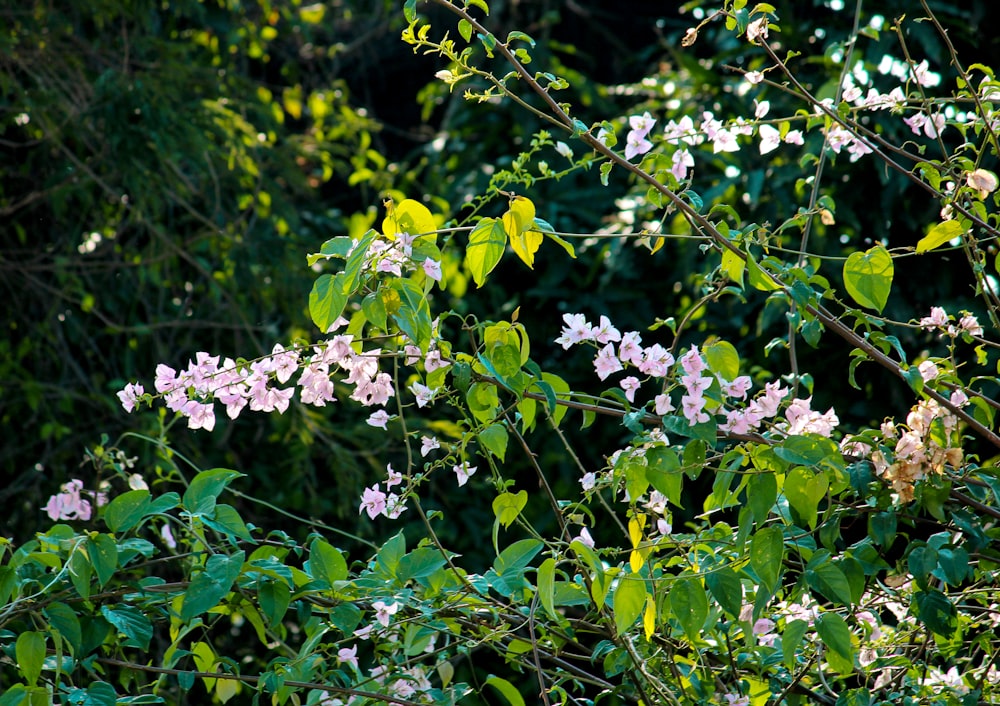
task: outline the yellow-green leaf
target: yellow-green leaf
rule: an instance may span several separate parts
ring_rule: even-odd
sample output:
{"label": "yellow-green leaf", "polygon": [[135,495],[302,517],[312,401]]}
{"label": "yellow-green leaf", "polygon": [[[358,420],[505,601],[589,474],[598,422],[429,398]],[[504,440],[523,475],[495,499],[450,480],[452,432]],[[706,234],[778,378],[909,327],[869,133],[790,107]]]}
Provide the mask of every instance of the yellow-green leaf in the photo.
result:
{"label": "yellow-green leaf", "polygon": [[397,205],[390,201],[386,204],[387,214],[382,224],[382,231],[387,236],[393,236],[397,233],[407,233],[414,236],[424,235],[435,232],[437,227],[434,219],[428,208],[422,204],[412,199],[406,199]]}
{"label": "yellow-green leaf", "polygon": [[924,253],[935,249],[964,234],[965,230],[960,223],[954,220],[948,220],[934,226],[925,237],[918,241],[916,248],[916,253]]}
{"label": "yellow-green leaf", "polygon": [[742,258],[733,251],[727,249],[722,252],[722,260],[721,269],[727,278],[736,283],[741,287],[744,285],[743,278],[746,264]]}
{"label": "yellow-green leaf", "polygon": [[467,248],[465,261],[477,285],[481,287],[488,275],[500,261],[507,243],[507,234],[501,222],[493,218],[483,218],[471,233]]}
{"label": "yellow-green leaf", "polygon": [[843,275],[846,289],[850,295],[859,305],[882,312],[887,302],[891,287],[894,272],[894,268],[891,256],[883,246],[877,245],[863,253],[855,252],[848,257],[843,269]]}

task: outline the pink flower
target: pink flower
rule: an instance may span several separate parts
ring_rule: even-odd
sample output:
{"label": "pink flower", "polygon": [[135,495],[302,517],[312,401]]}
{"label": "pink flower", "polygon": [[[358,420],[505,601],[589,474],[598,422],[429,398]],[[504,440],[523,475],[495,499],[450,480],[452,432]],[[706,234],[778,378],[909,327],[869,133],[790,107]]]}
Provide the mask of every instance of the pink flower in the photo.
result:
{"label": "pink flower", "polygon": [[681,149],[674,152],[672,156],[672,165],[670,171],[678,181],[683,181],[687,176],[689,167],[693,167],[695,163],[692,154],[686,149]]}
{"label": "pink flower", "polygon": [[673,356],[658,343],[644,349],[642,353],[642,359],[638,366],[641,373],[655,377],[662,377],[666,376],[670,368],[675,362]]}
{"label": "pink flower", "polygon": [[401,473],[394,471],[390,462],[387,466],[387,479],[385,483],[387,489],[391,488],[402,483],[403,478]]}
{"label": "pink flower", "polygon": [[554,340],[567,351],[572,345],[588,340],[592,340],[593,332],[593,327],[586,320],[583,314],[564,314],[562,318],[565,324],[560,336]]}
{"label": "pink flower", "polygon": [[591,549],[595,549],[595,544],[593,539],[586,527],[582,527],[579,534],[576,538],[577,541]]}
{"label": "pink flower", "polygon": [[398,612],[399,606],[397,602],[388,605],[382,601],[373,601],[372,606],[376,612],[375,617],[376,621],[384,627],[388,627],[391,617]]}
{"label": "pink flower", "polygon": [[622,362],[630,363],[638,367],[642,363],[644,352],[641,346],[641,337],[639,333],[635,331],[629,331],[623,335],[619,346],[618,357]]}
{"label": "pink flower", "polygon": [[431,403],[436,393],[439,388],[431,388],[418,382],[414,382],[409,389],[415,396],[418,408],[422,408]]}
{"label": "pink flower", "polygon": [[349,648],[342,648],[338,651],[337,658],[338,664],[349,664],[356,670],[358,669],[357,648],[356,645]]}
{"label": "pink flower", "polygon": [[594,360],[594,364],[597,375],[603,381],[610,375],[623,369],[621,362],[615,355],[614,347],[612,343],[607,343],[598,353]]}
{"label": "pink flower", "polygon": [[920,327],[928,330],[932,330],[936,328],[942,328],[948,325],[949,319],[948,315],[942,307],[932,307],[930,315],[926,317],[921,318],[919,322]]}
{"label": "pink flower", "polygon": [[421,436],[421,444],[420,455],[425,458],[430,451],[440,448],[440,444],[435,437]]}
{"label": "pink flower", "polygon": [[626,142],[625,155],[626,159],[630,160],[636,156],[644,154],[654,147],[651,142],[646,138],[647,133],[632,130],[628,133]]}
{"label": "pink flower", "polygon": [[365,488],[359,510],[359,515],[361,511],[366,511],[371,520],[384,513],[386,506],[386,495],[379,488],[377,483],[369,488]]}
{"label": "pink flower", "polygon": [[780,132],[771,125],[765,124],[760,125],[758,133],[761,140],[759,147],[760,154],[766,154],[776,149],[781,144]]}
{"label": "pink flower", "polygon": [[959,328],[973,336],[983,336],[983,329],[974,315],[966,313],[959,321]]}
{"label": "pink flower", "polygon": [[682,369],[689,375],[696,375],[707,368],[700,355],[697,346],[693,346],[690,350],[681,357],[680,361]]}
{"label": "pink flower", "polygon": [[651,116],[647,110],[642,116],[634,115],[629,118],[629,124],[632,130],[643,135],[647,135],[649,133],[656,121]]}
{"label": "pink flower", "polygon": [[621,333],[611,323],[607,316],[601,314],[599,325],[592,328],[591,337],[595,341],[600,345],[604,345],[612,341],[616,342],[621,340]]}
{"label": "pink flower", "polygon": [[181,411],[188,419],[188,427],[191,429],[197,429],[202,428],[208,431],[212,431],[215,425],[215,421],[214,405],[200,403],[194,400],[191,400],[182,407]]}
{"label": "pink flower", "polygon": [[463,464],[453,466],[453,470],[456,474],[458,483],[460,487],[465,485],[471,476],[476,472],[477,468],[476,466],[471,466],[466,462],[461,463]]}
{"label": "pink flower", "polygon": [[435,349],[429,351],[424,361],[424,365],[426,372],[430,373],[442,368],[448,367],[451,363],[443,359],[439,350]]}
{"label": "pink flower", "polygon": [[668,394],[661,394],[654,397],[655,413],[660,416],[666,415],[666,414],[675,409]]}
{"label": "pink flower", "polygon": [[160,533],[161,538],[166,546],[171,549],[177,548],[177,543],[172,534],[171,528],[169,524],[165,523],[161,528]]}
{"label": "pink flower", "polygon": [[387,430],[387,424],[391,417],[384,409],[379,409],[379,410],[371,414],[366,421],[367,424],[373,427]]}
{"label": "pink flower", "polygon": [[640,382],[635,376],[629,376],[620,381],[620,386],[624,389],[626,398],[630,403],[634,401],[634,395],[640,386]]}
{"label": "pink flower", "polygon": [[122,391],[118,391],[117,395],[125,411],[131,413],[135,408],[140,398],[144,393],[144,389],[142,385],[137,383],[128,383]]}
{"label": "pink flower", "polygon": [[88,521],[91,517],[92,511],[91,503],[81,497],[83,482],[75,479],[61,486],[61,493],[51,496],[47,504],[44,508],[52,521],[63,519]]}
{"label": "pink flower", "polygon": [[596,477],[595,473],[591,472],[587,472],[581,477],[580,482],[581,486],[584,491],[588,491],[593,489],[596,484]]}
{"label": "pink flower", "polygon": [[688,420],[691,425],[708,422],[710,418],[703,410],[707,400],[700,396],[684,395],[681,400],[682,404],[682,413]]}
{"label": "pink flower", "polygon": [[442,278],[442,273],[440,263],[430,258],[428,258],[423,261],[422,268],[426,275],[430,278],[438,282],[440,282]]}

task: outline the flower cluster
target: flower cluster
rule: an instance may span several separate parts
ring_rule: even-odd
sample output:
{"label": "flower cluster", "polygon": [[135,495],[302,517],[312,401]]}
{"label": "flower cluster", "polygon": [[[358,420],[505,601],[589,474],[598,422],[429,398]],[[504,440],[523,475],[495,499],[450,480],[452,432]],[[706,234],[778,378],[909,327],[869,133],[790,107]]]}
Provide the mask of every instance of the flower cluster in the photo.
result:
{"label": "flower cluster", "polygon": [[[413,270],[418,268],[422,269],[427,276],[436,281],[440,282],[442,275],[440,262],[429,257],[418,260],[414,257],[413,246],[417,237],[405,232],[399,232],[391,239],[380,237],[372,241],[365,254],[365,261],[362,269],[375,273],[389,273],[398,277],[402,276],[403,269]],[[354,248],[358,246],[359,241],[355,240],[351,251],[347,252],[349,257]]]}
{"label": "flower cluster", "polygon": [[[888,423],[881,425],[886,446],[896,441],[891,452],[880,448],[873,450],[870,457],[877,474],[890,484],[900,503],[907,503],[913,500],[916,483],[931,474],[942,475],[946,466],[956,467],[961,464],[964,455],[960,446],[951,446],[948,442],[953,438],[958,426],[958,418],[932,398],[921,401],[913,407],[907,417],[905,425],[898,426]],[[968,402],[965,394],[957,390],[952,396],[951,402],[957,406],[962,406]]]}
{"label": "flower cluster", "polygon": [[920,319],[918,323],[921,328],[931,331],[936,330],[942,335],[946,335],[953,338],[964,333],[974,336],[982,336],[984,331],[976,316],[963,309],[956,325],[952,323],[955,319],[954,315],[950,315],[941,307],[932,307],[930,315]]}
{"label": "flower cluster", "polygon": [[[734,434],[745,434],[759,430],[764,422],[777,416],[789,390],[776,382],[766,384],[763,393],[741,406],[726,410],[720,399],[733,404],[747,399],[752,383],[748,376],[739,376],[730,382],[720,375],[713,375],[697,347],[693,346],[678,360],[659,344],[643,347],[640,333],[636,331],[621,333],[603,314],[595,327],[581,314],[564,314],[563,319],[565,325],[555,341],[565,349],[580,343],[590,343],[599,349],[593,361],[598,378],[604,381],[612,374],[634,367],[648,379],[661,380],[661,392],[653,398],[653,409],[657,415],[664,416],[676,410],[670,392],[680,387],[680,412],[692,426],[710,421],[716,413],[725,413],[725,419],[718,428]],[[785,411],[785,421],[775,426],[775,430],[790,435],[813,433],[829,437],[840,421],[832,409],[820,414],[810,408],[811,398],[790,400]],[[643,382],[637,377],[629,375],[619,382],[627,400],[632,403]]]}
{"label": "flower cluster", "polygon": [[103,492],[83,490],[83,481],[74,479],[60,487],[61,492],[50,497],[44,509],[48,515],[53,521],[62,520],[78,520],[87,521],[92,517],[92,501],[83,496],[89,496],[99,506],[107,504],[108,500],[107,494]]}

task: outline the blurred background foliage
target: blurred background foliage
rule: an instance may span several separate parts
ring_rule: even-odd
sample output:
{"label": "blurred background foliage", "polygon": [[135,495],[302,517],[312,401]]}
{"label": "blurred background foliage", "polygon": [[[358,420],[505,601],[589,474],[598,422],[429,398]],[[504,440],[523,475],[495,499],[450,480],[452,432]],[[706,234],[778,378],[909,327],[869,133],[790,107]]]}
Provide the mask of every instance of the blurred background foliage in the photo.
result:
{"label": "blurred background foliage", "polygon": [[[617,237],[661,220],[663,232],[686,233],[686,226],[617,174],[602,188],[596,170],[562,174],[569,163],[546,142],[526,164],[537,177],[542,160],[560,177],[539,178],[527,189],[502,175],[546,125],[509,102],[478,104],[433,78],[443,66],[400,43],[403,4],[388,0],[23,1],[3,0],[0,4],[0,274],[5,335],[0,338],[1,534],[23,539],[37,526],[45,500],[64,481],[94,472],[81,466],[86,448],[126,430],[156,438],[170,421],[149,412],[126,417],[113,394],[131,379],[150,385],[158,361],[180,368],[198,351],[248,358],[269,351],[274,343],[315,338],[305,305],[313,277],[304,257],[332,235],[359,234],[381,218],[381,201],[387,193],[425,200],[434,212],[457,220],[502,211],[503,199],[476,201],[493,186],[527,194],[559,232],[579,235],[574,262],[546,244],[534,273],[513,259],[504,260],[486,291],[456,287],[442,307],[498,319],[518,308],[538,363],[561,373],[576,387],[597,389],[589,358],[552,346],[564,312],[613,313],[618,328],[643,330],[659,317],[681,319],[710,286],[698,241],[671,240],[652,257],[639,239]],[[667,120],[711,110],[719,117],[752,114],[752,97],[740,75],[725,68],[760,69],[761,54],[709,23],[690,50],[679,41],[703,13],[696,2],[542,0],[492,3],[491,25],[499,37],[516,28],[536,38],[532,67],[569,78],[571,86],[559,94],[587,124],[650,109],[660,130]],[[171,427],[170,444],[199,467],[226,466],[248,474],[241,488],[284,509],[368,536],[376,530],[355,520],[361,487],[383,477],[385,460],[401,450],[365,424],[363,411],[339,405],[320,411],[293,406],[284,416],[248,414],[210,434]],[[833,258],[880,240],[892,247],[916,244],[938,209],[897,176],[842,157],[826,165],[818,192],[836,203],[836,225],[814,227],[810,250]],[[762,157],[749,147],[734,155],[712,155],[708,147],[698,151],[695,183],[705,204],[728,203],[746,223],[778,225],[809,199],[797,150],[786,147]],[[854,15],[838,0],[779,3],[781,50],[802,51],[792,66],[809,89],[830,94]],[[763,380],[789,371],[788,354],[781,344],[764,353],[764,343],[788,335],[783,311],[764,308],[762,296],[752,316],[723,300],[695,314],[682,346],[715,335],[737,344],[749,370]],[[814,407],[835,406],[845,421],[869,421],[909,407],[910,392],[864,368],[859,373],[863,397],[845,387],[847,355],[825,338],[819,352],[798,343],[802,370],[820,370]],[[975,309],[966,263],[930,273],[914,257],[896,265],[907,308],[886,314],[902,320],[924,314],[931,304]],[[992,9],[989,0],[931,2],[967,62],[997,63],[1000,37],[982,31]],[[918,2],[896,0],[862,4],[861,27],[882,16],[885,28],[860,39],[854,51],[875,77],[883,55],[901,56],[892,21],[921,14]],[[581,432],[571,414],[567,427],[586,464],[596,470],[625,431],[597,426]],[[947,54],[929,24],[906,22],[903,33],[911,53],[950,80]],[[449,512],[454,521],[439,528],[450,547],[476,549],[493,518]],[[168,473],[178,458],[132,438],[125,448],[149,480]],[[576,484],[579,473],[539,434],[539,455],[554,484]],[[802,106],[777,89],[760,87],[774,115],[791,115]],[[239,509],[261,527],[281,526],[254,504]],[[435,501],[447,509],[464,505],[444,486]],[[801,233],[793,228],[772,243],[797,249]],[[910,351],[932,343],[916,331],[902,344]],[[836,281],[840,263],[832,261],[819,270]],[[671,343],[665,328],[643,339]],[[909,129],[900,122],[890,140],[902,141]],[[433,21],[446,21],[443,12],[421,7]]]}

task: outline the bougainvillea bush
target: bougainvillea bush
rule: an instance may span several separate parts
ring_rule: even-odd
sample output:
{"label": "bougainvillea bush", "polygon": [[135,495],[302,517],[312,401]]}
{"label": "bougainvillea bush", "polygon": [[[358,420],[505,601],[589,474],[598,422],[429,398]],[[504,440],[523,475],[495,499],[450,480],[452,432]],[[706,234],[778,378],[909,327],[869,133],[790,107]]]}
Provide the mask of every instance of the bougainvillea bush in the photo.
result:
{"label": "bougainvillea bush", "polygon": [[[739,45],[740,64],[708,64],[726,77],[728,102],[699,105],[683,71],[668,88],[651,76],[621,115],[593,115],[559,97],[571,81],[531,62],[535,41],[523,31],[494,35],[486,2],[407,1],[403,41],[440,62],[436,80],[486,106],[512,102],[546,123],[514,161],[494,168],[487,191],[442,213],[434,194],[386,194],[381,222],[364,233],[334,236],[303,257],[317,275],[307,304],[315,336],[277,343],[266,357],[243,358],[240,351],[207,351],[188,361],[149,361],[150,375],[118,393],[124,410],[210,431],[245,414],[283,414],[298,404],[332,415],[350,404],[388,440],[384,462],[356,500],[361,521],[374,523],[379,541],[341,550],[346,531],[289,515],[286,527],[254,527],[232,504],[242,494],[240,469],[204,468],[170,450],[169,439],[129,436],[91,448],[89,470],[53,492],[34,540],[5,548],[0,575],[1,705],[225,702],[295,704],[541,703],[546,704],[979,704],[1000,700],[997,520],[1000,516],[995,396],[1000,289],[995,258],[999,87],[989,66],[965,63],[926,4],[896,22],[856,11],[854,33],[829,40],[823,86],[815,88],[815,60],[782,45],[781,7],[733,0],[712,11],[693,5],[681,52],[697,52],[708,33]],[[694,296],[640,330],[622,330],[616,310],[551,312],[548,328],[525,325],[514,308],[504,319],[441,306],[458,287],[487,289],[501,260],[518,261],[528,282],[537,263],[589,257],[589,242],[617,238],[651,257],[687,242],[698,252]],[[896,175],[939,214],[905,247],[835,238],[839,207],[823,187],[858,165]],[[621,209],[587,234],[557,232],[532,189],[571,174],[620,190]],[[894,319],[897,263],[915,257],[967,263],[964,306],[934,306],[907,320]],[[879,368],[904,404],[875,420],[819,403],[826,389],[871,405],[855,376]],[[778,336],[729,341],[697,324],[719,306],[782,322]],[[472,539],[491,559],[480,567],[444,543],[438,530],[480,506],[494,519]],[[793,188],[762,182],[752,195],[718,185],[764,160],[799,174]],[[906,22],[932,26],[949,60],[935,69],[906,40]],[[150,477],[129,454],[137,444],[154,444],[173,471]],[[899,55],[873,64],[861,46],[884,33],[898,36]],[[619,443],[595,450],[586,440],[598,428]],[[564,362],[543,367],[531,352],[542,347]],[[748,216],[766,197],[770,220],[755,223]]]}

